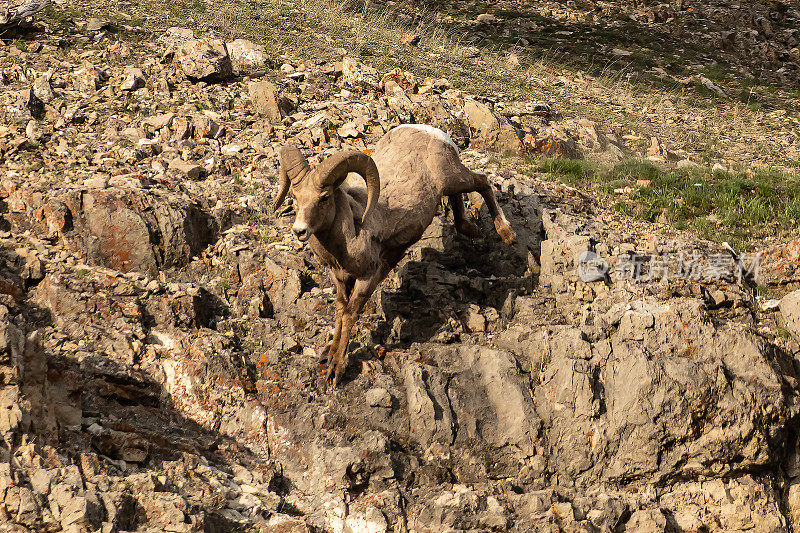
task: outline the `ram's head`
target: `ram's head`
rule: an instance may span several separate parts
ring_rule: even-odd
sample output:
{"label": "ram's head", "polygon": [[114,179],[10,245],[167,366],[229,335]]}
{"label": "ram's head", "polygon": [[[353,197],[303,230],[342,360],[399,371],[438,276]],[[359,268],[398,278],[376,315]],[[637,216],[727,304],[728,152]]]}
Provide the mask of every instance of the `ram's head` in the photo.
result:
{"label": "ram's head", "polygon": [[307,161],[297,148],[285,145],[280,152],[279,192],[273,203],[273,211],[277,209],[283,202],[291,186],[294,195],[296,216],[291,230],[300,241],[306,241],[315,232],[329,228],[335,216],[333,197],[334,192],[351,172],[361,175],[366,182],[367,192],[367,203],[361,220],[362,225],[373,209],[379,197],[380,185],[378,170],[372,158],[361,152],[355,151],[341,152],[330,156],[312,170]]}

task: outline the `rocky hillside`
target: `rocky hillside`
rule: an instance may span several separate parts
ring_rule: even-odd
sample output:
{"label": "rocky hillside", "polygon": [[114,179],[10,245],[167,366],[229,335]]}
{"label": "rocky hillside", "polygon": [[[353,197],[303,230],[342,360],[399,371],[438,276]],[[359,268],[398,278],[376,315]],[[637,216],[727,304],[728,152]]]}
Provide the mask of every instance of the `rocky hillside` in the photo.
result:
{"label": "rocky hillside", "polygon": [[[0,53],[0,531],[340,532],[351,533],[483,531],[794,532],[800,522],[800,322],[800,240],[760,249],[760,261],[662,222],[650,223],[623,216],[603,195],[573,187],[529,168],[519,154],[614,162],[645,156],[665,164],[672,156],[657,138],[643,147],[606,124],[560,113],[552,101],[481,96],[442,77],[383,67],[345,54],[332,61],[278,56],[247,40],[218,41],[209,33],[93,18],[69,19],[59,10],[44,21],[14,29]],[[469,201],[484,236],[471,240],[455,233],[448,205],[368,304],[350,348],[350,363],[341,388],[327,389],[317,355],[332,334],[334,290],[313,255],[290,235],[292,204],[275,214],[266,208],[275,191],[276,149],[293,142],[314,162],[344,147],[368,150],[390,127],[409,122],[429,123],[450,133],[468,167],[488,173],[519,241],[513,248],[500,243],[478,196]],[[700,167],[687,152],[677,158]]]}

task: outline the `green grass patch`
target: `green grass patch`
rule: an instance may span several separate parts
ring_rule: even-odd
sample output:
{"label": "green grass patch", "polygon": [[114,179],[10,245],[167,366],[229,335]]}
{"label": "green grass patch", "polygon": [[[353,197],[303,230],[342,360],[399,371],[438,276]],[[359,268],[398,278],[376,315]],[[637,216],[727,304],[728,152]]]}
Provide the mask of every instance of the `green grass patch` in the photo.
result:
{"label": "green grass patch", "polygon": [[565,182],[577,185],[582,185],[586,183],[594,173],[595,169],[593,164],[586,161],[569,159],[555,158],[557,159],[543,159],[539,161],[534,170],[538,172],[543,172],[557,175]]}
{"label": "green grass patch", "polygon": [[74,26],[74,20],[83,18],[85,14],[83,10],[77,7],[67,6],[57,8],[53,6],[45,8],[44,15],[44,19],[51,23],[62,31],[70,29]]}
{"label": "green grass patch", "polygon": [[720,242],[726,241],[736,249],[751,250],[765,238],[786,236],[800,228],[800,175],[775,169],[760,169],[748,172],[711,172],[708,168],[663,169],[647,161],[627,160],[612,166],[601,166],[583,161],[560,159],[543,159],[533,163],[531,171],[552,174],[569,184],[587,187],[616,198],[613,208],[622,214],[653,222],[666,220],[678,229],[691,228],[704,238]]}
{"label": "green grass patch", "polygon": [[726,81],[729,75],[729,70],[725,68],[719,64],[714,64],[712,65],[708,65],[702,68],[701,70],[707,78],[713,81]]}

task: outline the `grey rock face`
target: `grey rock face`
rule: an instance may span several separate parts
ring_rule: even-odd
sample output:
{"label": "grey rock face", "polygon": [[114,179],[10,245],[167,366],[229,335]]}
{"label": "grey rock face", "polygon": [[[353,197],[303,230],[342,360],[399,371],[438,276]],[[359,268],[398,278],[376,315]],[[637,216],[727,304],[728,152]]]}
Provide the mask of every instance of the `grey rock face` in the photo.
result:
{"label": "grey rock face", "polygon": [[[654,304],[624,311],[617,330],[608,340],[591,345],[578,339],[578,346],[558,345],[554,337],[547,338],[551,357],[537,391],[537,409],[552,426],[553,458],[564,464],[560,467],[578,478],[630,482],[639,480],[656,483],[675,475],[713,475],[723,472],[744,471],[779,460],[767,450],[780,451],[784,440],[782,420],[796,411],[795,401],[781,392],[781,378],[772,370],[776,362],[768,354],[760,339],[743,331],[717,331],[708,321],[698,302],[689,300],[664,306]],[[759,393],[742,402],[736,391],[745,383],[756,384]],[[662,442],[674,443],[668,454],[662,451]],[[719,420],[719,427],[696,421]],[[571,331],[577,339],[581,331]]]}
{"label": "grey rock face", "polygon": [[[196,38],[192,30],[173,28],[157,39],[85,46],[95,35],[61,36],[78,55],[61,55],[46,39],[23,54],[0,50],[0,212],[0,529],[16,531],[326,531],[359,533],[485,531],[788,531],[800,516],[797,345],[781,328],[798,337],[795,294],[762,306],[734,275],[715,279],[701,268],[697,279],[649,278],[654,255],[719,253],[719,246],[655,224],[623,219],[587,192],[519,172],[514,158],[496,158],[489,151],[571,149],[583,157],[627,158],[624,141],[588,120],[558,121],[550,103],[497,100],[489,107],[441,79],[422,79],[398,69],[385,73],[353,59],[319,65],[286,57],[274,83],[233,78],[228,64],[264,51],[236,40],[227,53],[219,41]],[[368,303],[351,341],[349,364],[341,390],[322,387],[318,359],[332,332],[335,291],[314,257],[289,234],[293,203],[277,214],[266,209],[276,190],[276,151],[287,142],[297,144],[314,164],[339,149],[365,150],[395,125],[412,120],[440,127],[455,141],[468,168],[486,173],[520,241],[512,248],[499,243],[481,198],[467,197],[467,207],[481,234],[472,240],[454,231],[449,203]],[[796,258],[789,246],[772,275],[791,285],[798,274],[784,270]],[[640,278],[619,276],[623,262],[641,254]],[[658,141],[658,156],[671,155]],[[585,269],[589,252],[598,262]]]}
{"label": "grey rock face", "polygon": [[442,377],[434,368],[412,363],[408,363],[405,368],[405,382],[412,437],[422,446],[437,443],[444,446],[449,446],[453,441],[453,417],[449,399],[446,393],[446,383]]}

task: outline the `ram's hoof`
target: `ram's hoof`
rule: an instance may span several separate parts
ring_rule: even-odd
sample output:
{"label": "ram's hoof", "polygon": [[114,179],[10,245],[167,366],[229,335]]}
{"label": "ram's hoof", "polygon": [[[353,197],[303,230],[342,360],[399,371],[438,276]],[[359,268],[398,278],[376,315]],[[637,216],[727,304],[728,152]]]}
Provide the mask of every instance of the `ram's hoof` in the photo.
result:
{"label": "ram's hoof", "polygon": [[457,232],[462,234],[470,238],[477,238],[480,234],[478,226],[474,223],[470,221],[465,220],[455,225]]}
{"label": "ram's hoof", "polygon": [[501,223],[495,222],[495,227],[497,232],[501,238],[506,244],[511,245],[515,244],[517,240],[517,236],[515,232],[505,223]]}
{"label": "ram's hoof", "polygon": [[341,383],[347,366],[347,358],[341,359],[333,358],[328,367],[326,374],[326,380],[331,387],[334,388],[338,387]]}
{"label": "ram's hoof", "polygon": [[328,388],[333,389],[337,388],[341,382],[342,373],[335,368],[335,366],[331,365],[326,372],[326,381]]}

